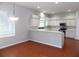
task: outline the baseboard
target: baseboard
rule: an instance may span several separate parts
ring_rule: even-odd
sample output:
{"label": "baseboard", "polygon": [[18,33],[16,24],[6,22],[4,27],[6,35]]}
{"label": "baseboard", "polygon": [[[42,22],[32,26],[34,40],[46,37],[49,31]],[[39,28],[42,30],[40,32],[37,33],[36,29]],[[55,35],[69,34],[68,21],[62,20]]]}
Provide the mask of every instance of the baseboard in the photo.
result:
{"label": "baseboard", "polygon": [[75,40],[79,41],[79,39],[75,38]]}
{"label": "baseboard", "polygon": [[68,37],[64,37],[70,39],[74,39],[76,38]]}
{"label": "baseboard", "polygon": [[59,48],[63,48],[63,46],[60,46],[52,44],[42,42],[34,40],[29,39],[31,40],[26,40],[15,43],[4,46],[0,47],[0,49],[6,48],[14,45],[18,44],[29,41],[33,41],[36,42],[47,45]]}
{"label": "baseboard", "polygon": [[58,48],[63,48],[63,45],[61,46],[56,45],[47,43],[42,42],[34,40],[30,40],[36,42],[37,42],[41,44],[52,46]]}
{"label": "baseboard", "polygon": [[0,47],[0,49],[6,48],[14,45],[22,43],[27,41],[29,40],[25,40],[23,41],[22,41],[15,43],[4,46]]}

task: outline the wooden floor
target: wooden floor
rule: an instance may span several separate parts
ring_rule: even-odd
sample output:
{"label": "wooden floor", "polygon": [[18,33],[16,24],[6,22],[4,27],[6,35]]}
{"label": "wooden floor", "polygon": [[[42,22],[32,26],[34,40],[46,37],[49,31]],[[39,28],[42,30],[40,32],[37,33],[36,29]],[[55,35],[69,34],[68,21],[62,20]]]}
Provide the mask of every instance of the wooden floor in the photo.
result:
{"label": "wooden floor", "polygon": [[7,48],[5,48],[1,50],[0,51],[0,56],[12,57],[16,57],[14,56],[19,57],[26,57],[24,56],[29,57],[51,57],[49,56],[53,57],[54,55],[54,57],[58,56],[61,57],[59,56],[64,57],[65,56],[69,57],[73,56],[71,57],[76,57],[77,56],[78,58],[79,54],[79,41],[73,39],[65,38],[65,41],[63,49],[58,48],[46,45],[35,42],[31,41],[26,42],[15,45]]}

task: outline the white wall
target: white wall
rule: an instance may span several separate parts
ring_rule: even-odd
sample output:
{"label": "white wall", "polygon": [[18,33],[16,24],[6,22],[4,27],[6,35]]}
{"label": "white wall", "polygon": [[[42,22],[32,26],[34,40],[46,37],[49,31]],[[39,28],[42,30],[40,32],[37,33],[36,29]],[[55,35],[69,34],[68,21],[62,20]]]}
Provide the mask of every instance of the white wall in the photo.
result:
{"label": "white wall", "polygon": [[[21,42],[27,41],[28,39],[27,40],[28,36],[27,38],[28,34],[28,29],[29,25],[28,27],[28,22],[30,18],[29,18],[33,12],[32,10],[28,9],[18,5],[16,5],[16,16],[18,16],[20,18],[19,21],[18,20],[15,24],[15,29],[16,35],[11,37],[4,38],[0,38],[0,48],[1,48],[14,44]],[[1,4],[0,5],[0,10],[6,11],[8,14],[9,15],[13,14],[12,13],[12,3],[3,3]]]}
{"label": "white wall", "polygon": [[79,10],[76,14],[77,18],[76,19],[76,35],[75,37],[78,41],[79,39]]}

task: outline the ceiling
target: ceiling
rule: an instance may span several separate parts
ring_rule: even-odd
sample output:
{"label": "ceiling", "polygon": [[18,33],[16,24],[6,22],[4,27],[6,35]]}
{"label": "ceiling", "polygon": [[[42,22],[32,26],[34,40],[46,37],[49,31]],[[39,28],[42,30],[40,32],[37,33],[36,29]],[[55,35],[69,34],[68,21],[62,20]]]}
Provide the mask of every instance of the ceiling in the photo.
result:
{"label": "ceiling", "polygon": [[[15,4],[18,4],[23,6],[27,8],[29,8],[40,11],[43,11],[47,13],[53,13],[64,12],[68,12],[69,8],[71,11],[78,11],[79,9],[79,2],[60,2],[57,4],[54,2],[18,2]],[[40,8],[37,8],[37,6],[40,6]]]}

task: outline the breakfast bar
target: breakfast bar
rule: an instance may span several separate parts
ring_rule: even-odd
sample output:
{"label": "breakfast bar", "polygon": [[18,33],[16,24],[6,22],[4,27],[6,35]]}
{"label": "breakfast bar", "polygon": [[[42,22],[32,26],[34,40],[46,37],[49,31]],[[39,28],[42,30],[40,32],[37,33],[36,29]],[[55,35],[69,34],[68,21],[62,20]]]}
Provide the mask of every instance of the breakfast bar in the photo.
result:
{"label": "breakfast bar", "polygon": [[63,48],[64,42],[64,33],[63,33],[59,31],[52,31],[40,30],[29,30],[29,38],[33,40],[32,41],[38,42],[44,44],[45,44],[56,47],[61,48]]}

